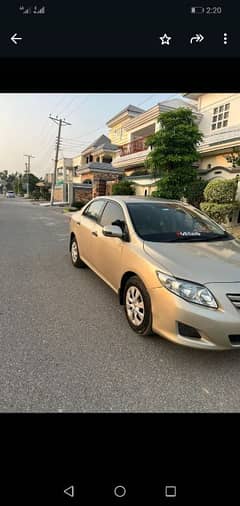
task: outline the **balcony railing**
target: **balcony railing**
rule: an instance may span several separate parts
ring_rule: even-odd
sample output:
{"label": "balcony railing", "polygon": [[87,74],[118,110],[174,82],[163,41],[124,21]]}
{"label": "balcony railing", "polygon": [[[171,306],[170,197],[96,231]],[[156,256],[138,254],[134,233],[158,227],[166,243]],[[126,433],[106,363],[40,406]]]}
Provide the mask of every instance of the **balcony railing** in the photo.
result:
{"label": "balcony railing", "polygon": [[124,156],[139,152],[143,151],[147,149],[146,142],[146,141],[148,137],[147,136],[145,137],[141,137],[129,143],[123,145],[120,149],[120,155],[121,157]]}

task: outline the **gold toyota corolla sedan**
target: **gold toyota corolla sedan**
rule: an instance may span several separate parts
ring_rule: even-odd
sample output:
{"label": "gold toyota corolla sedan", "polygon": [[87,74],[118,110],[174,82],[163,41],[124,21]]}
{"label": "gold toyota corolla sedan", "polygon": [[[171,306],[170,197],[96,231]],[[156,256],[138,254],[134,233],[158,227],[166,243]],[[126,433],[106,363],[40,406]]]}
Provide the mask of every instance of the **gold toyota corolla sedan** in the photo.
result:
{"label": "gold toyota corolla sedan", "polygon": [[240,348],[240,242],[200,211],[189,205],[182,202],[151,198],[124,196],[96,197],[73,215],[70,224],[70,249],[72,262],[75,267],[88,266],[118,294],[120,303],[124,306],[127,319],[131,328],[139,334],[146,336],[154,332],[176,343],[197,348],[217,350]]}

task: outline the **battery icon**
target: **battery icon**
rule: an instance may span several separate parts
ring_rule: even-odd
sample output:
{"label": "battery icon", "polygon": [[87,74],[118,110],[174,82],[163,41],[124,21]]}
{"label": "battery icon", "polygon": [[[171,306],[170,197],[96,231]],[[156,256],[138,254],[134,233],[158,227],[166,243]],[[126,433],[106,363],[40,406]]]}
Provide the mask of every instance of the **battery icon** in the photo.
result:
{"label": "battery icon", "polygon": [[203,7],[197,7],[193,6],[195,7],[191,7],[191,14],[204,14],[205,10],[205,8]]}

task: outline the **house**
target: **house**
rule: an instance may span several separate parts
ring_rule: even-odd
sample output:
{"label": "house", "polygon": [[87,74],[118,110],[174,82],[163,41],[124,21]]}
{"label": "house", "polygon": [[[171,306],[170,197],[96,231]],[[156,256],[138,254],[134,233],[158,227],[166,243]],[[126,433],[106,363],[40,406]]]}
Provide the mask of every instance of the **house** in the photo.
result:
{"label": "house", "polygon": [[73,160],[74,175],[73,178],[73,201],[82,200],[86,196],[93,198],[96,196],[105,195],[107,191],[107,182],[117,182],[124,172],[116,168],[112,163],[114,155],[118,149],[117,145],[112,143],[110,138],[105,135],[101,135],[89,146],[83,150],[79,158]]}
{"label": "house", "polygon": [[157,187],[157,179],[152,176],[147,169],[145,163],[151,148],[146,146],[146,139],[158,131],[160,127],[158,120],[161,113],[173,110],[180,107],[189,107],[193,112],[195,120],[204,136],[198,148],[201,155],[201,159],[197,166],[201,177],[206,180],[217,178],[235,178],[236,175],[240,175],[240,167],[234,166],[230,158],[232,153],[240,148],[240,93],[185,93],[182,97],[165,100],[146,110],[130,104],[118,113],[107,122],[108,130],[108,135],[101,135],[78,155],[72,159],[64,158],[58,162],[55,192],[55,200],[64,201],[88,200],[93,197],[111,193],[112,184],[120,180],[123,176],[133,183],[137,195],[150,195]]}
{"label": "house", "polygon": [[199,124],[199,128],[205,136],[198,149],[201,155],[201,159],[199,165],[199,173],[203,179],[209,181],[213,179],[231,179],[236,177],[236,175],[240,175],[240,167],[234,167],[233,162],[227,159],[232,153],[240,150],[240,93],[188,93],[183,95],[192,101],[201,117]]}
{"label": "house", "polygon": [[70,158],[63,158],[58,160],[56,174],[56,183],[54,193],[54,200],[60,202],[69,202],[69,196],[71,192],[70,187],[72,183],[73,172],[72,159]]}
{"label": "house", "polygon": [[107,192],[107,183],[118,181],[122,176],[124,170],[115,168],[112,164],[113,156],[119,147],[111,142],[110,138],[105,135],[101,135],[78,155],[72,159],[64,158],[58,161],[57,167],[56,184],[54,194],[54,199],[59,202],[61,201],[71,203],[82,200],[86,201],[96,196],[103,195]]}
{"label": "house", "polygon": [[[133,117],[129,117],[122,125],[122,111],[106,124],[112,129],[109,133],[109,137],[113,136],[112,131],[113,127],[118,129],[121,123],[123,132],[121,137],[126,142],[122,142],[113,159],[114,167],[124,170],[125,175],[129,181],[133,183],[137,195],[151,195],[152,191],[157,190],[157,182],[158,178],[153,177],[146,168],[145,163],[151,148],[146,146],[146,139],[150,136],[154,134],[159,130],[160,126],[158,119],[161,112],[171,111],[177,107],[188,107],[193,108],[197,117],[199,116],[191,101],[179,99],[174,99],[161,102],[145,111],[141,110]],[[117,123],[118,119],[120,123]]]}
{"label": "house", "polygon": [[53,172],[51,173],[46,173],[44,179],[45,182],[51,184],[52,184],[53,180]]}
{"label": "house", "polygon": [[119,146],[123,145],[128,142],[128,133],[125,127],[127,125],[128,121],[137,117],[144,112],[144,110],[136,106],[130,104],[125,108],[111,118],[107,123],[107,127],[110,129],[108,134],[111,142]]}

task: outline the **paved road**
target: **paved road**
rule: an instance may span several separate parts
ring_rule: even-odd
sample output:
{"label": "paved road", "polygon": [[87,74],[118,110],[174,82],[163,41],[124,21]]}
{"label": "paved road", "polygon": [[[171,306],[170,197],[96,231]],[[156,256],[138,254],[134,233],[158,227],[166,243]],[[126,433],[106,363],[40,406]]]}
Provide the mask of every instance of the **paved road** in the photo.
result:
{"label": "paved road", "polygon": [[77,270],[72,267],[68,251],[68,218],[55,209],[43,208],[20,199],[6,200],[0,197],[0,402],[0,411],[33,412],[140,412],[192,411],[240,411],[240,351],[220,352],[211,352],[182,348],[156,336],[148,338],[140,337],[129,328],[122,308],[118,304],[117,296],[89,269]]}

